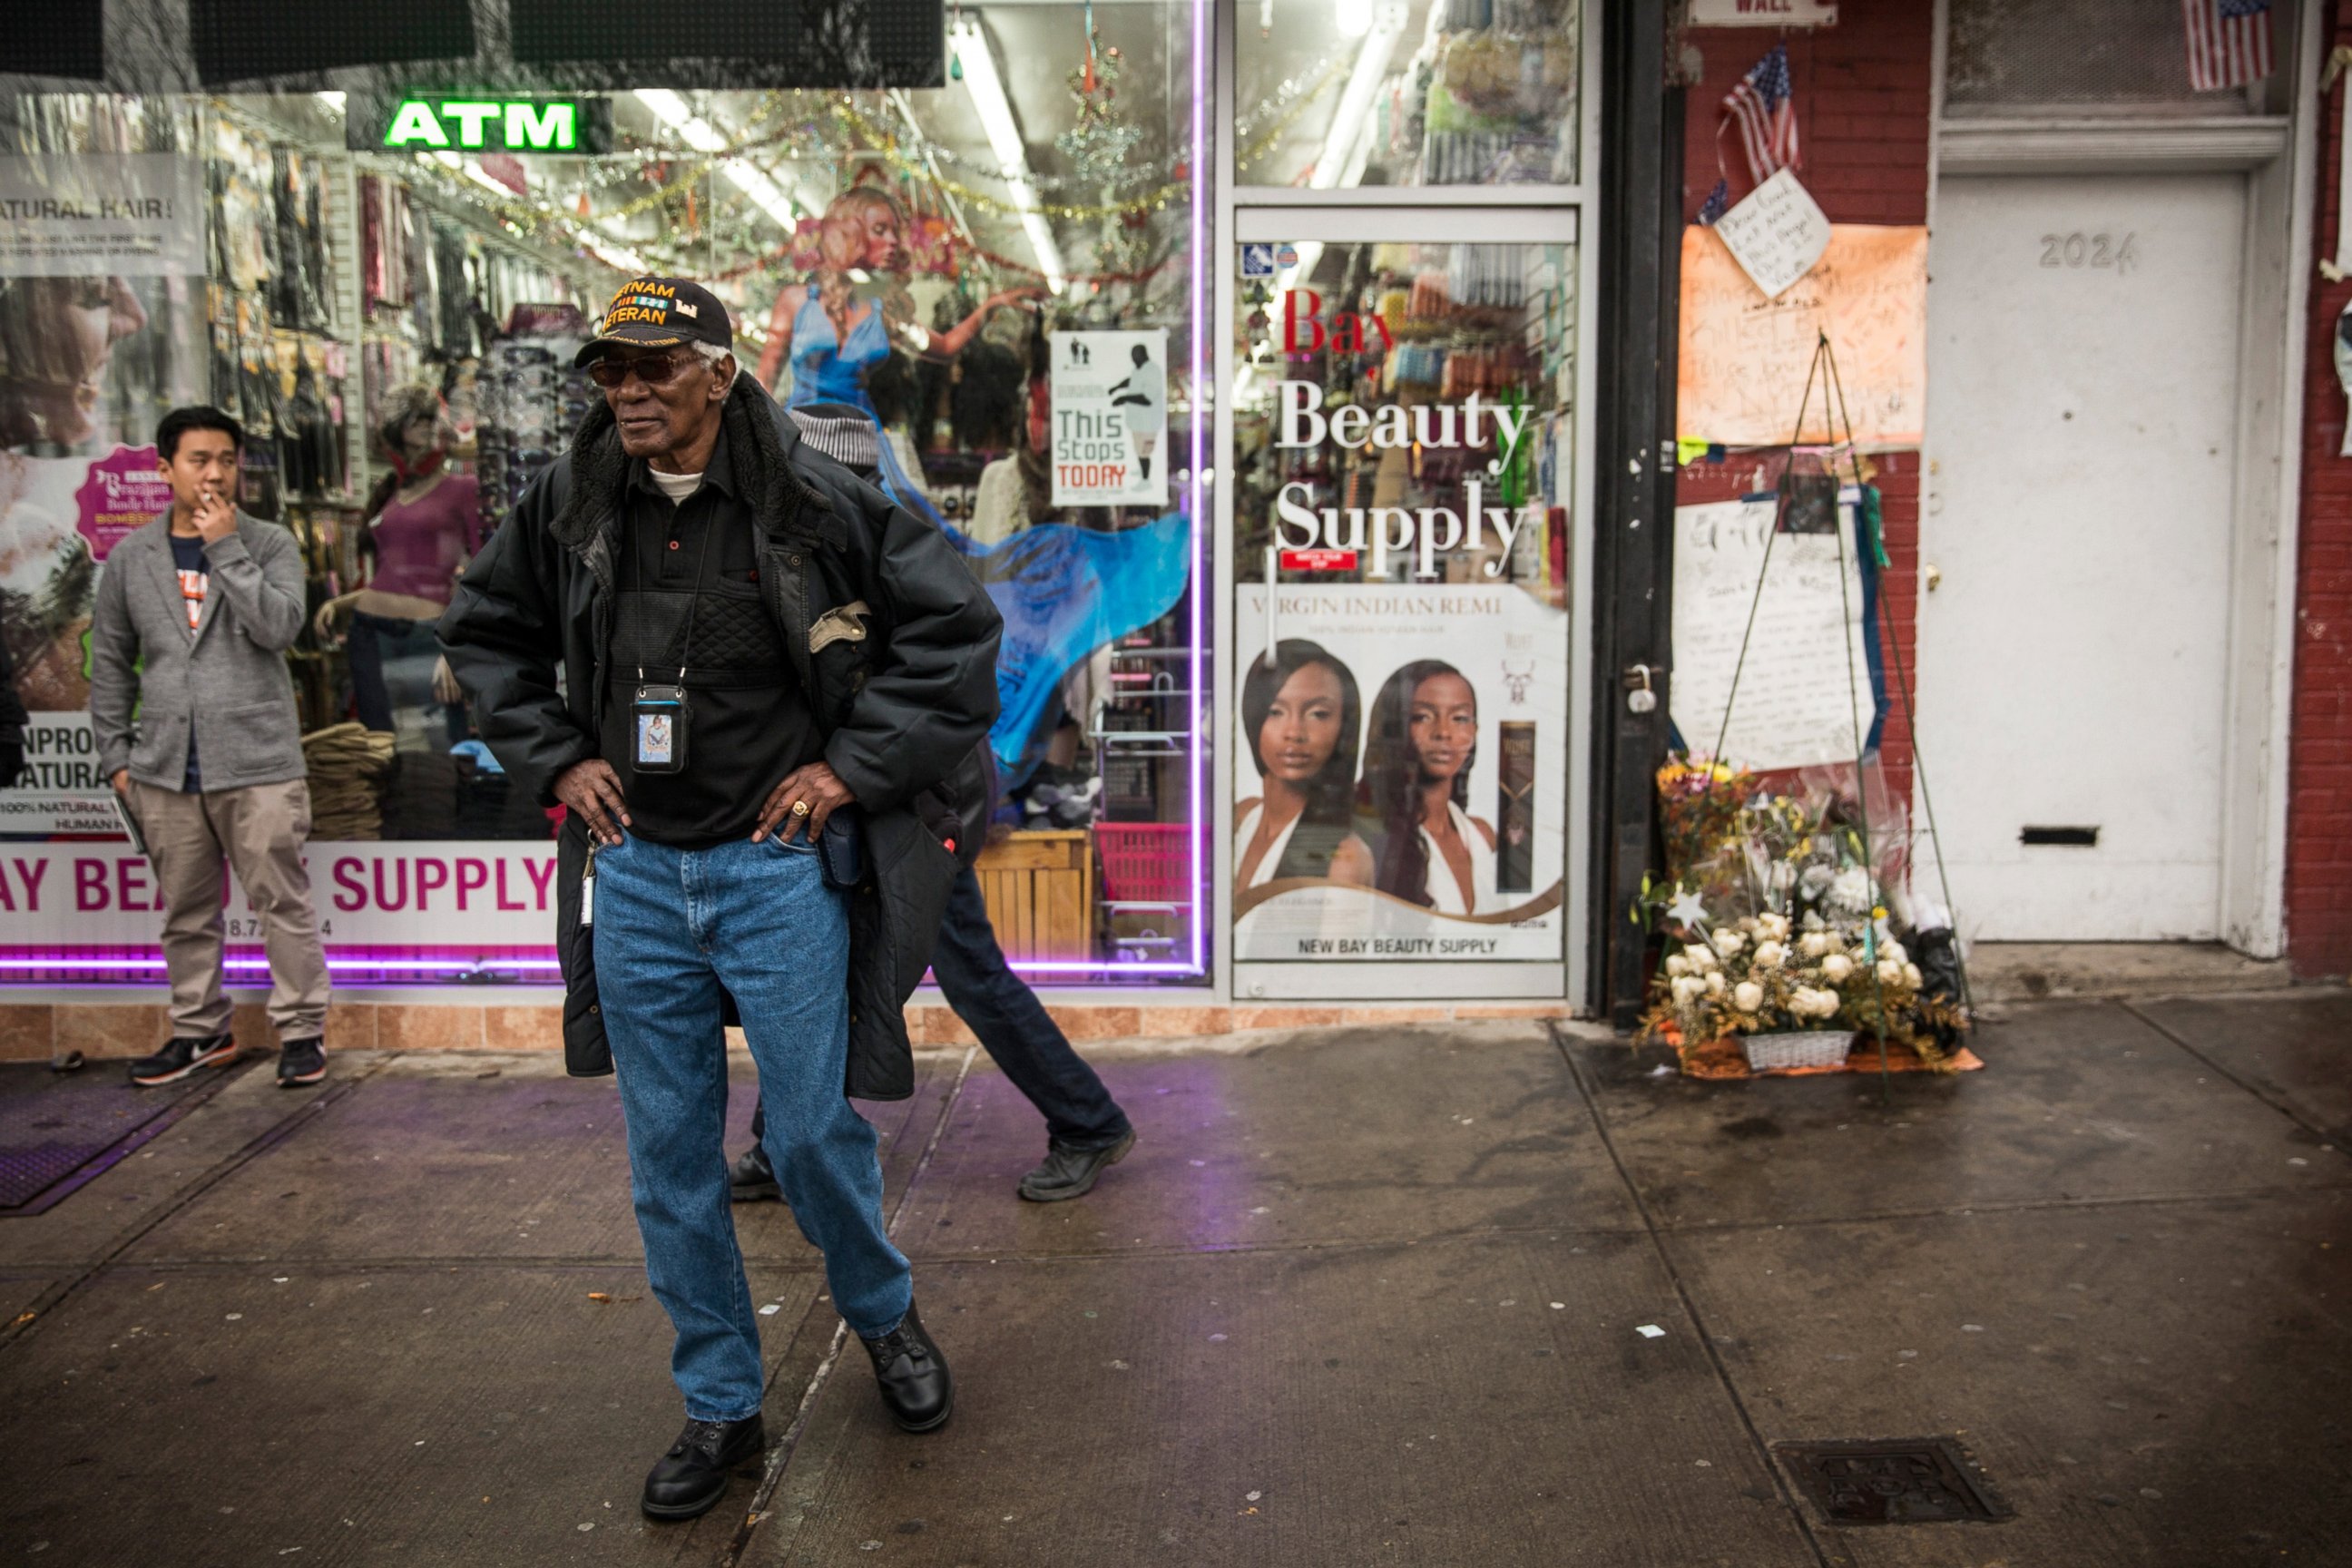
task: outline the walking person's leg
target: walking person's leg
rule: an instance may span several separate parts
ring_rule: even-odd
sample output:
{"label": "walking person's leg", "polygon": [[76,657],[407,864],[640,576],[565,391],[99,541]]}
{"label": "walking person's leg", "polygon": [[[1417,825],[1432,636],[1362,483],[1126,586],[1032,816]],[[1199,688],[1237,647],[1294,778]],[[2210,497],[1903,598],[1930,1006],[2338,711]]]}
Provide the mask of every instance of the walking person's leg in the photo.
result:
{"label": "walking person's leg", "polygon": [[680,1520],[706,1511],[724,1493],[727,1471],[764,1445],[760,1413],[764,1384],[756,1318],[729,1207],[723,1145],[727,1069],[709,910],[688,898],[688,868],[697,857],[636,837],[596,855],[593,939],[599,1002],[618,1080],[630,1159],[633,1198],[653,1291],[674,1324],[673,1374],[684,1400],[689,1426],[647,1479],[642,1507],[652,1517]]}
{"label": "walking person's leg", "polygon": [[850,1019],[847,991],[848,916],[845,898],[824,884],[814,849],[774,837],[761,843],[740,842],[708,850],[695,898],[718,911],[712,950],[720,978],[738,1003],[760,1076],[765,1150],[782,1193],[804,1237],[824,1253],[834,1305],[869,1349],[893,1419],[908,1430],[929,1430],[946,1422],[951,1403],[945,1366],[914,1311],[910,1266],[887,1233],[877,1136],[845,1093]]}
{"label": "walking person's leg", "polygon": [[165,912],[161,945],[171,986],[172,1037],[160,1050],[130,1064],[132,1081],[150,1086],[174,1081],[201,1067],[231,1061],[237,1051],[231,1032],[233,1007],[222,985],[224,848],[215,835],[200,795],[163,789],[133,780],[131,784],[131,805],[145,837]]}
{"label": "walking person's leg", "polygon": [[268,1014],[280,1041],[279,1084],[289,1088],[317,1082],[326,1075],[322,1039],[331,985],[310,884],[301,856],[312,824],[308,784],[299,780],[219,792],[205,797],[207,816],[262,929],[272,980]]}
{"label": "walking person's leg", "polygon": [[1031,989],[1010,967],[994,935],[977,876],[969,867],[960,871],[932,955],[932,972],[947,1002],[970,1027],[1006,1077],[1045,1117],[1049,1137],[1048,1159],[1022,1181],[1019,1194],[1034,1202],[1083,1196],[1107,1165],[1125,1157],[1135,1137],[1127,1117],[1092,1068],[1078,1055]]}

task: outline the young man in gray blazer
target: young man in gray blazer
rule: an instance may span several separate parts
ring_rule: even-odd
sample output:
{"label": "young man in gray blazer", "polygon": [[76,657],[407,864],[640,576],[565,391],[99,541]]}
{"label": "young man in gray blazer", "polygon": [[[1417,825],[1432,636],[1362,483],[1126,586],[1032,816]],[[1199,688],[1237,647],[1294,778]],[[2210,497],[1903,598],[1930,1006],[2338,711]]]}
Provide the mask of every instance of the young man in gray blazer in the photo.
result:
{"label": "young man in gray blazer", "polygon": [[287,1089],[318,1082],[326,1075],[322,1035],[331,986],[301,851],[312,821],[293,684],[284,657],[306,622],[305,572],[298,543],[286,529],[240,514],[235,505],[243,430],[221,410],[194,406],[167,414],[156,431],[159,465],[175,497],[171,510],[119,542],[104,564],[93,607],[89,705],[101,768],[142,826],[166,910],[162,943],[172,986],[172,1038],[130,1068],[133,1083],[159,1086],[236,1058],[231,1004],[223,991],[223,859],[232,868],[261,924],[273,983],[268,1014],[281,1043],[278,1081]]}

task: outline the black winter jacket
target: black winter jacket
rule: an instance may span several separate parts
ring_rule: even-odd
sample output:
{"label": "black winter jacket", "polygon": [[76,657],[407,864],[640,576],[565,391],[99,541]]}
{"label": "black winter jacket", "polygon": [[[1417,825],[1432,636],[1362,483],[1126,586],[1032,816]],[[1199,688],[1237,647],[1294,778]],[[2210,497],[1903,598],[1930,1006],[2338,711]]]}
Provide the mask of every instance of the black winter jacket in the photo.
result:
{"label": "black winter jacket", "polygon": [[[913,1093],[913,1058],[901,1009],[926,970],[958,864],[946,841],[967,836],[954,806],[984,789],[985,736],[997,713],[998,613],[943,536],[835,461],[802,446],[797,428],[766,393],[743,376],[722,410],[731,462],[761,528],[760,578],[824,742],[824,757],[864,809],[866,881],[851,897],[849,1094],[884,1100]],[[584,423],[568,460],[541,476],[467,571],[438,628],[443,647],[484,738],[511,776],[550,804],[554,775],[598,751],[627,467],[610,414],[599,405]],[[585,827],[574,817],[559,834],[559,948],[566,985],[564,1028],[568,1070],[587,1077],[613,1070],[593,977],[592,933],[579,924],[580,885],[588,852]]]}

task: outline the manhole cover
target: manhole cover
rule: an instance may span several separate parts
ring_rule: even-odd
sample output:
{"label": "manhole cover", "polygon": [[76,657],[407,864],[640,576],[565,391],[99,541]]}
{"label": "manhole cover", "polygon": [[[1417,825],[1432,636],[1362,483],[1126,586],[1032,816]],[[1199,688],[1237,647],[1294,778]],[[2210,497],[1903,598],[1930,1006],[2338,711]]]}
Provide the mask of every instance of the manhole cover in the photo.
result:
{"label": "manhole cover", "polygon": [[1837,1524],[1916,1523],[1958,1521],[1995,1521],[2013,1517],[2013,1512],[1993,1489],[1977,1464],[1954,1438],[1927,1438],[1777,1443],[1771,1446],[1800,1488],[1829,1521]]}

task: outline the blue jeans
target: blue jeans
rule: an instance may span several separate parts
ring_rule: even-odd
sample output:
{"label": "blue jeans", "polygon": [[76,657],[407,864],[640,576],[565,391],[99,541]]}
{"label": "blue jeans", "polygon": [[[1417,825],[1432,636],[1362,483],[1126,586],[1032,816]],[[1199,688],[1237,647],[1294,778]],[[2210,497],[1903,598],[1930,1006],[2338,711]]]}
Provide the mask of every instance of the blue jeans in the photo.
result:
{"label": "blue jeans", "polygon": [[[995,937],[978,878],[971,868],[961,869],[932,953],[932,973],[950,1008],[966,1023],[1005,1076],[1045,1117],[1050,1139],[1067,1147],[1090,1150],[1111,1146],[1129,1134],[1130,1123],[1094,1070],[1076,1052],[1029,987],[1011,968]],[[764,1102],[753,1119],[753,1137],[762,1138]]]}
{"label": "blue jeans", "polygon": [[633,837],[596,855],[593,937],[600,1000],[625,1112],[635,1203],[652,1287],[677,1331],[672,1367],[691,1419],[738,1420],[760,1411],[764,1383],[756,1316],[734,1230],[723,1142],[727,1079],[719,988],[737,1000],[768,1109],[763,1144],[803,1235],[824,1253],[834,1304],[854,1331],[871,1338],[893,1330],[911,1304],[910,1266],[886,1234],[877,1134],[845,1097],[847,915],[843,897],[824,885],[814,851],[773,838],[687,851]]}

